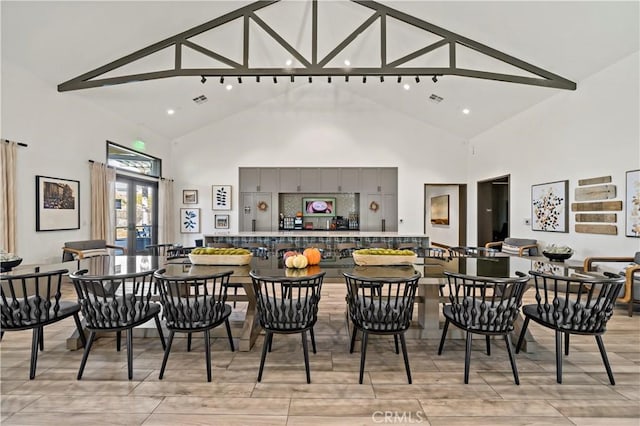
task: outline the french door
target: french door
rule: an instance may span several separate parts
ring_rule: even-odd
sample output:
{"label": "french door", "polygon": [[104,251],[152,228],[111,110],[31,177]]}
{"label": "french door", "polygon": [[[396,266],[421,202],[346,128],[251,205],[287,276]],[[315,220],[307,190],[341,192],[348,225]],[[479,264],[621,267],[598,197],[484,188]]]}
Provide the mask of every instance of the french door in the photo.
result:
{"label": "french door", "polygon": [[158,186],[157,182],[148,181],[127,176],[120,176],[116,177],[115,202],[115,215],[116,219],[115,236],[116,244],[127,248],[128,255],[147,254],[146,245],[157,244],[158,224]]}

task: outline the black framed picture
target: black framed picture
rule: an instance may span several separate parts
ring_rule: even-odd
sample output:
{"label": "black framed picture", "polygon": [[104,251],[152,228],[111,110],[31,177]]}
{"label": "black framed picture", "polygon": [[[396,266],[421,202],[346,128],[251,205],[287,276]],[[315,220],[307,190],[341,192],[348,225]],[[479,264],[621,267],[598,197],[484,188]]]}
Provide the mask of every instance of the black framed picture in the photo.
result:
{"label": "black framed picture", "polygon": [[533,231],[560,232],[567,233],[569,220],[568,215],[568,192],[569,184],[568,180],[558,181],[533,185],[531,187],[531,197],[532,219],[531,226]]}
{"label": "black framed picture", "polygon": [[229,227],[229,215],[225,214],[216,214],[214,218],[215,228],[218,229],[228,229]]}
{"label": "black framed picture", "polygon": [[80,195],[79,191],[80,181],[36,175],[36,231],[48,231],[80,229]]}
{"label": "black framed picture", "polygon": [[198,202],[198,191],[196,190],[183,190],[183,204],[197,204]]}

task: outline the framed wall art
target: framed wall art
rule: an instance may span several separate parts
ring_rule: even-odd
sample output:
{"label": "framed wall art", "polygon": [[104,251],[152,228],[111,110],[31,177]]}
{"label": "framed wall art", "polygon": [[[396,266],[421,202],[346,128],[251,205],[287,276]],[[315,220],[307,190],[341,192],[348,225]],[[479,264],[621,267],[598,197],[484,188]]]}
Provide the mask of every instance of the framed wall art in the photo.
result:
{"label": "framed wall art", "polygon": [[231,210],[231,185],[212,185],[212,210]]}
{"label": "framed wall art", "polygon": [[44,231],[63,230],[80,229],[80,204],[79,181],[37,175],[36,178],[36,231]]}
{"label": "framed wall art", "polygon": [[449,225],[449,195],[441,195],[430,198],[431,208],[430,210],[431,216],[430,223],[438,225]]}
{"label": "framed wall art", "polygon": [[214,220],[215,228],[218,229],[228,229],[229,227],[229,215],[225,214],[217,214],[215,215],[214,216]]}
{"label": "framed wall art", "polygon": [[568,232],[568,180],[565,180],[535,185],[532,185],[531,194],[532,220],[531,225],[533,231],[562,232]]}
{"label": "framed wall art", "polygon": [[626,174],[625,222],[626,236],[640,238],[640,170],[634,170],[632,171],[627,171]]}
{"label": "framed wall art", "polygon": [[196,190],[183,190],[183,204],[197,204],[198,202],[198,191]]}
{"label": "framed wall art", "polygon": [[200,233],[200,208],[180,208],[180,233]]}

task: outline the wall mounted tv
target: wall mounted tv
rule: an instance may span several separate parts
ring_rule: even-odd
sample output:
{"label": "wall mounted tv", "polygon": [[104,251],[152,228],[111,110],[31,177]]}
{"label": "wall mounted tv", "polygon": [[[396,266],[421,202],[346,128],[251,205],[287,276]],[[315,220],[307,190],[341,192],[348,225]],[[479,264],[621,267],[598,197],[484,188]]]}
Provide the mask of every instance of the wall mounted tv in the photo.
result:
{"label": "wall mounted tv", "polygon": [[307,197],[302,199],[302,205],[303,215],[309,217],[332,217],[336,216],[335,210],[336,202],[336,198],[328,197]]}

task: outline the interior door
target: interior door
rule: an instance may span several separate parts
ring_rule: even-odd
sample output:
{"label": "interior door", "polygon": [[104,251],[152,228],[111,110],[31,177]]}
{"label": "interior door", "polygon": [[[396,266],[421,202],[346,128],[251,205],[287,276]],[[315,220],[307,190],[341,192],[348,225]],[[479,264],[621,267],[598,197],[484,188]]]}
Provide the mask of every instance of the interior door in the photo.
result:
{"label": "interior door", "polygon": [[[268,206],[271,204],[271,193],[254,192],[250,193],[242,193],[241,196],[242,203],[241,214],[241,231],[246,232],[263,232],[272,230],[271,224],[272,222],[271,212],[272,206]],[[267,208],[263,210],[257,207],[263,201],[267,203]]]}
{"label": "interior door", "polygon": [[484,246],[487,242],[500,241],[509,236],[509,223],[510,219],[509,212],[509,189],[510,175],[495,178],[490,180],[478,182],[478,202],[477,209],[478,221],[477,238],[478,246]]}
{"label": "interior door", "polygon": [[141,254],[147,254],[146,245],[157,244],[158,225],[158,215],[157,202],[158,186],[157,182],[147,181],[126,176],[118,176],[116,180],[115,207],[116,226],[115,231],[115,240],[117,245],[125,247],[130,255]]}

